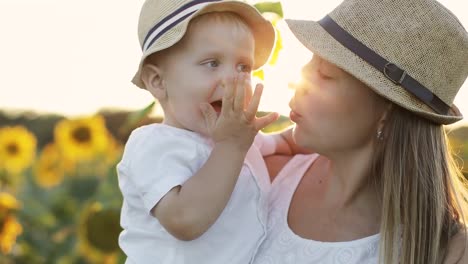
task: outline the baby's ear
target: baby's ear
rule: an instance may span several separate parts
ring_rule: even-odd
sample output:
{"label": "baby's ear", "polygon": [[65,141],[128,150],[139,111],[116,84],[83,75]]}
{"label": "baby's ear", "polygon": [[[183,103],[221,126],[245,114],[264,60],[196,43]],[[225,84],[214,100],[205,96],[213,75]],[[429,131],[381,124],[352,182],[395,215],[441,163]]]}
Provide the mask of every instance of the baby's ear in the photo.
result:
{"label": "baby's ear", "polygon": [[160,68],[158,66],[151,64],[145,64],[142,68],[141,79],[145,85],[146,89],[157,99],[161,101],[165,99],[167,95],[166,90],[163,84],[162,72]]}

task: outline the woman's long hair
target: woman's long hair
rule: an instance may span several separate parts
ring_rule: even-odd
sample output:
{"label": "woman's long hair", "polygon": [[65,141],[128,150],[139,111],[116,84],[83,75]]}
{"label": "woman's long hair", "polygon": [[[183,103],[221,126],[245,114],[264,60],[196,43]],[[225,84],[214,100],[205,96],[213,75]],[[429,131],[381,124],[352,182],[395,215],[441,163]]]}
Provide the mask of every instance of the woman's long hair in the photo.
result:
{"label": "woman's long hair", "polygon": [[444,127],[423,119],[400,107],[393,105],[387,118],[383,131],[383,137],[376,139],[376,153],[373,165],[373,173],[377,190],[381,190],[382,208],[381,237],[380,248],[380,262],[387,264],[393,263],[408,264],[435,264],[443,263],[451,237],[462,229],[466,227],[465,223],[468,206],[468,198],[466,181],[453,159],[449,151],[449,145]]}

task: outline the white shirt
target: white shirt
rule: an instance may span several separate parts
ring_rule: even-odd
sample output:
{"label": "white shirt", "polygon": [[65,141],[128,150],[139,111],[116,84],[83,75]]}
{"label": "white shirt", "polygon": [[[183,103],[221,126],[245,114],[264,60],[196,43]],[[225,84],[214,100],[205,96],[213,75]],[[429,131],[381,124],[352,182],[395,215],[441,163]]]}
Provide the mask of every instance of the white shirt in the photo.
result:
{"label": "white shirt", "polygon": [[279,173],[272,183],[269,201],[269,215],[267,233],[267,237],[260,248],[253,263],[256,264],[372,264],[378,263],[378,256],[379,234],[351,241],[341,242],[324,242],[306,239],[295,234],[290,228],[287,221],[288,213],[291,201],[294,193],[299,183],[307,169],[316,159],[319,155],[314,154],[310,155],[297,155],[292,159],[285,166]]}
{"label": "white shirt", "polygon": [[265,136],[257,136],[246,156],[245,162],[231,197],[226,207],[215,223],[200,237],[192,241],[182,241],[175,238],[166,231],[156,218],[151,215],[150,211],[166,193],[174,187],[182,184],[199,170],[210,154],[213,144],[209,139],[193,132],[160,124],[152,124],[134,130],[127,142],[122,159],[117,166],[119,185],[124,198],[121,213],[121,225],[124,229],[119,236],[119,245],[127,256],[127,263],[187,264],[210,263],[222,264],[235,263],[243,264],[251,262],[266,234],[267,212],[267,196],[270,186],[268,173],[262,155],[274,150],[273,141],[264,140]]}

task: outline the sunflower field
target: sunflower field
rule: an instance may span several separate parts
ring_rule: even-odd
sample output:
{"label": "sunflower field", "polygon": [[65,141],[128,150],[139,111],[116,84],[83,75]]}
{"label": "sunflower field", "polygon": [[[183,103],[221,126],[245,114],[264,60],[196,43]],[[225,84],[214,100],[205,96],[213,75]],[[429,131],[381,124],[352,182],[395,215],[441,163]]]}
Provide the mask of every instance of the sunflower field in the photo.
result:
{"label": "sunflower field", "polygon": [[[122,263],[126,260],[118,245],[118,236],[121,231],[120,222],[120,210],[122,199],[117,180],[116,165],[120,160],[125,143],[132,130],[142,125],[162,121],[161,117],[151,116],[155,103],[135,112],[102,111],[88,116],[73,118],[55,115],[40,115],[33,113],[8,113],[0,111],[0,264],[56,263],[63,264]],[[449,132],[451,142],[467,177],[468,167],[468,127],[463,127]],[[261,2],[254,5],[263,13],[273,14],[270,20],[274,23],[283,16],[281,4],[277,2]],[[283,116],[273,124],[263,129],[266,133],[281,130],[291,125],[289,118]],[[269,63],[273,66],[282,47],[281,33],[277,30],[277,42]],[[261,70],[253,73],[256,78],[264,79],[265,73]]]}
{"label": "sunflower field", "polygon": [[118,248],[117,239],[120,229],[119,220],[121,197],[118,190],[115,166],[121,156],[123,143],[110,133],[103,116],[98,114],[88,117],[72,119],[61,118],[50,129],[52,141],[39,138],[40,130],[36,128],[27,129],[28,123],[10,124],[0,127],[0,263],[117,263],[121,255]]}
{"label": "sunflower field", "polygon": [[[91,116],[71,119],[63,117],[49,116],[12,117],[5,113],[0,113],[0,263],[123,263],[124,257],[118,246],[118,236],[121,230],[119,222],[122,199],[117,182],[116,165],[120,160],[125,142],[132,130],[137,127],[148,123],[160,122],[161,118],[147,116],[155,104],[133,113],[98,113]],[[287,117],[282,117],[274,124],[266,128],[266,132],[279,130],[291,124]]]}
{"label": "sunflower field", "polygon": [[[122,203],[122,197],[118,187],[116,165],[120,160],[125,142],[133,129],[141,125],[161,121],[160,117],[150,117],[154,103],[138,111],[132,112],[99,112],[90,116],[71,118],[54,115],[38,115],[34,113],[5,113],[0,111],[0,263],[124,263],[124,256],[118,246],[118,236],[121,230],[120,223],[120,207]],[[281,2],[255,1],[254,6],[275,25],[283,16]],[[279,53],[282,48],[282,40],[280,32],[276,29],[277,38],[274,50],[268,64],[275,64]],[[282,117],[277,123],[268,127],[265,131],[274,131],[291,124],[288,118]],[[256,78],[263,79],[265,74],[262,69],[252,73]]]}
{"label": "sunflower field", "polygon": [[[138,126],[161,121],[160,117],[149,117],[153,104],[143,109],[132,113],[122,112],[101,112],[88,117],[74,118],[29,115],[13,116],[0,112],[0,263],[124,263],[124,256],[118,246],[118,236],[121,230],[119,221],[122,198],[118,187],[117,176],[115,168],[121,157],[124,145],[131,131]],[[449,132],[451,142],[460,163],[468,160],[468,127],[462,127]],[[266,133],[280,130],[291,125],[287,117],[282,116],[279,120],[264,129]],[[466,174],[468,162],[464,162]]]}

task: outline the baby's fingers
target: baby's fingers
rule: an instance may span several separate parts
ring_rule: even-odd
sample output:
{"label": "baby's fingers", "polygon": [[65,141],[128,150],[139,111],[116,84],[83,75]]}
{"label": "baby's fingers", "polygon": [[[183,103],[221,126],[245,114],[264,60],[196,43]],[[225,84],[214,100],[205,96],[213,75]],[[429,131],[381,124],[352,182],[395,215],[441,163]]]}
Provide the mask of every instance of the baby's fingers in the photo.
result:
{"label": "baby's fingers", "polygon": [[245,88],[247,84],[248,81],[246,77],[246,74],[239,74],[237,78],[237,82],[235,83],[236,87],[236,93],[234,103],[234,110],[237,111],[242,111],[244,110]]}
{"label": "baby's fingers", "polygon": [[204,118],[205,124],[205,126],[208,130],[209,135],[211,135],[215,127],[217,119],[217,113],[209,103],[201,103],[200,106],[201,111]]}
{"label": "baby's fingers", "polygon": [[223,81],[224,93],[222,100],[222,104],[221,113],[227,113],[231,111],[232,111],[234,102],[235,85],[236,81],[234,79],[230,79],[227,81]]}
{"label": "baby's fingers", "polygon": [[253,92],[251,84],[251,80],[249,78],[249,82],[247,82],[247,83],[244,88],[245,88],[244,103],[243,109],[247,109],[248,106],[250,101],[251,101],[253,94]]}
{"label": "baby's fingers", "polygon": [[263,90],[263,85],[261,84],[257,84],[253,95],[249,104],[245,112],[245,116],[248,121],[250,121],[254,119],[257,112],[261,97]]}

